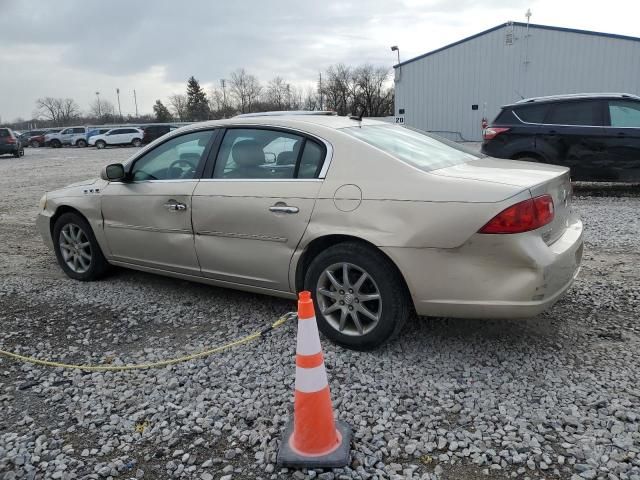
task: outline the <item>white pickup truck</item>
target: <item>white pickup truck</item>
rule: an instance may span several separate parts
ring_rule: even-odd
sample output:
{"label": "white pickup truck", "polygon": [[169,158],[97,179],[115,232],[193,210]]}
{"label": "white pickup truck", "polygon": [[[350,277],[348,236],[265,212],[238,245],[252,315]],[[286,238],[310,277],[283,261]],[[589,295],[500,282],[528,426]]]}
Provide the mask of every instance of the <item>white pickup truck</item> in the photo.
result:
{"label": "white pickup truck", "polygon": [[56,133],[49,133],[45,135],[45,145],[55,148],[61,147],[65,145],[71,145],[79,147],[87,147],[87,127],[81,126],[77,126],[75,127],[68,127]]}

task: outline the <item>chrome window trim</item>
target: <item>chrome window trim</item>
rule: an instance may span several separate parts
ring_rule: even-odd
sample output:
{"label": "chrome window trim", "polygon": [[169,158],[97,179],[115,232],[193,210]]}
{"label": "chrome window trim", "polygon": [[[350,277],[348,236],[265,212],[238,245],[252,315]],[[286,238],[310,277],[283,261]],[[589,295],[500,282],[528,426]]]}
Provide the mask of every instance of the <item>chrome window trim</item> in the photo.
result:
{"label": "chrome window trim", "polygon": [[[209,125],[198,128],[189,128],[183,132],[179,130],[183,127],[171,131],[164,135],[171,135],[166,138],[162,137],[164,143],[178,136],[205,130],[214,130],[222,128],[226,129],[233,128],[258,128],[263,127],[301,134],[312,138],[325,145],[326,153],[323,165],[317,178],[311,179],[287,179],[297,181],[320,180],[324,180],[332,162],[334,150],[333,145],[325,139],[307,131],[291,127],[271,124],[249,123],[231,123],[233,124],[217,125],[213,126]],[[139,151],[137,155],[123,162],[123,166],[127,167],[151,150],[155,148],[154,144],[158,139]],[[202,180],[206,181],[213,180],[220,180],[224,181],[235,180],[249,181],[254,180],[264,181],[269,179],[207,179],[202,178],[194,180]],[[176,180],[156,180],[152,182],[160,181],[164,182]],[[275,180],[282,181],[281,179],[273,179]],[[125,182],[116,182],[120,184]]]}
{"label": "chrome window trim", "polygon": [[[561,124],[543,123],[531,122],[527,122],[521,119],[517,114],[515,110],[511,110],[513,114],[521,123],[529,125],[548,126],[576,127],[597,128],[606,128],[611,127],[606,125],[599,126],[591,125],[581,125]],[[627,127],[630,128],[638,128],[636,127]]]}
{"label": "chrome window trim", "polygon": [[295,178],[282,179],[272,178],[259,179],[255,178],[250,179],[224,178],[214,178],[216,179],[208,178],[204,178],[199,181],[202,182],[317,182],[321,182],[324,180],[320,178],[305,178],[301,179]]}

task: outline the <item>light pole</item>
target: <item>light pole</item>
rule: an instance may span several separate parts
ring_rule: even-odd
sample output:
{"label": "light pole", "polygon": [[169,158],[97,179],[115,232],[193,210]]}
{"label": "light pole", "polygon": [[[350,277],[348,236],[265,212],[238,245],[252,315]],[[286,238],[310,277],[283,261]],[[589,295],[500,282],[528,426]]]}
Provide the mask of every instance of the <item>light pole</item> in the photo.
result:
{"label": "light pole", "polygon": [[121,123],[123,119],[122,118],[121,108],[120,99],[120,89],[118,88],[116,88],[117,97],[119,114]]}
{"label": "light pole", "polygon": [[136,116],[136,120],[138,117],[138,111],[137,98],[136,91],[134,88],[133,92],[135,108]]}
{"label": "light pole", "polygon": [[97,98],[97,102],[98,116],[100,118],[102,117],[101,112],[100,96],[100,92],[98,91],[95,92]]}
{"label": "light pole", "polygon": [[397,75],[395,76],[395,80],[397,83],[400,79],[401,73],[400,60],[399,47],[396,45],[392,46],[391,47],[391,52],[395,51],[397,54],[397,64],[398,66],[397,71]]}

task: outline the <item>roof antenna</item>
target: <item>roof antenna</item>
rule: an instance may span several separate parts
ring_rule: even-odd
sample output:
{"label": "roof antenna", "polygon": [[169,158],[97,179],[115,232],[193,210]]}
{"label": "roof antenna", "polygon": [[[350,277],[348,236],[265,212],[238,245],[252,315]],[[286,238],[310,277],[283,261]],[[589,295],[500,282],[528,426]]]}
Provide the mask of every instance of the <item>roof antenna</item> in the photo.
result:
{"label": "roof antenna", "polygon": [[362,107],[360,111],[359,117],[358,115],[350,115],[349,119],[354,120],[361,122],[365,111],[364,107]]}

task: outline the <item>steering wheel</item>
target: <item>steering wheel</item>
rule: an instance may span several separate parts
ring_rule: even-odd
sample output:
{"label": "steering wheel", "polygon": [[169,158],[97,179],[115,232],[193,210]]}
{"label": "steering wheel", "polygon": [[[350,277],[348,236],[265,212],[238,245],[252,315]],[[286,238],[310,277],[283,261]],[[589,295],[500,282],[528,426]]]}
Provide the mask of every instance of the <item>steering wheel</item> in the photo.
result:
{"label": "steering wheel", "polygon": [[[183,159],[178,159],[171,163],[167,170],[167,171],[171,171],[175,167],[180,168],[182,171],[181,178],[187,173],[195,173],[195,167],[192,163],[187,160]],[[182,168],[185,167],[187,168]]]}

